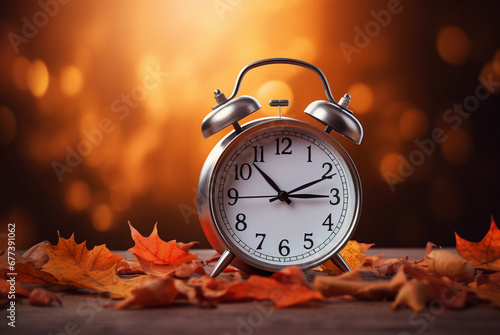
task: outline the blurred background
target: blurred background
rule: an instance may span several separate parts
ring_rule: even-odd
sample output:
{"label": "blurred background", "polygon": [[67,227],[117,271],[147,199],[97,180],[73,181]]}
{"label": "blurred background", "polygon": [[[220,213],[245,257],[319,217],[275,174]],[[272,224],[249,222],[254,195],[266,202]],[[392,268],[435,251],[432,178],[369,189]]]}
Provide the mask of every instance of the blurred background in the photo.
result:
{"label": "blurred background", "polygon": [[[149,235],[156,221],[163,240],[200,241],[203,247],[210,247],[201,230],[196,212],[196,189],[200,170],[211,149],[230,129],[203,140],[201,122],[214,104],[213,90],[219,88],[229,97],[239,70],[252,61],[272,57],[298,58],[318,66],[326,74],[336,100],[348,92],[353,96],[350,107],[364,127],[365,135],[361,147],[335,135],[357,165],[364,190],[363,212],[354,239],[384,247],[423,247],[428,240],[443,246],[454,246],[454,230],[467,239],[477,241],[488,231],[491,214],[500,221],[499,194],[500,30],[498,1],[313,1],[297,0],[249,1],[243,0],[127,1],[38,0],[1,2],[0,43],[0,233],[6,233],[8,222],[16,222],[17,249],[26,248],[44,239],[57,242],[57,230],[66,238],[74,232],[78,243],[86,239],[88,246],[105,243],[111,249],[126,249],[132,246],[127,219],[144,235]],[[326,98],[317,75],[300,67],[276,65],[255,69],[246,76],[239,93],[255,96],[265,107],[247,120],[277,114],[267,105],[268,99],[290,99],[283,115],[320,125],[302,112],[311,101]]]}

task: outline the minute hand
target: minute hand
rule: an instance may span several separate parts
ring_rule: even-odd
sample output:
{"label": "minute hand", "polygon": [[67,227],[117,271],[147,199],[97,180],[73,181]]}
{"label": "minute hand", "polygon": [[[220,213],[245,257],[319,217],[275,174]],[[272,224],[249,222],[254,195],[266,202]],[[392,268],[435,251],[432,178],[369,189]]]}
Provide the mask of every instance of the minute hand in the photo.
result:
{"label": "minute hand", "polygon": [[291,194],[306,188],[318,183],[326,179],[331,179],[337,173],[335,173],[329,176],[323,176],[319,179],[315,180],[300,186],[288,192],[288,194]]}

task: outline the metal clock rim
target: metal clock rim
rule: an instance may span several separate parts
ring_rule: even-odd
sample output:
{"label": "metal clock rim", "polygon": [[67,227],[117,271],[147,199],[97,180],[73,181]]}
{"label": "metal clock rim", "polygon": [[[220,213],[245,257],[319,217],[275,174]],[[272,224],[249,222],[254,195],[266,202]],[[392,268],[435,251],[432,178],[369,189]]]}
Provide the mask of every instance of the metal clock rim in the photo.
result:
{"label": "metal clock rim", "polygon": [[[198,209],[203,230],[213,247],[221,253],[228,248],[236,257],[235,262],[238,267],[242,268],[259,269],[265,271],[276,271],[289,265],[287,263],[282,266],[270,264],[248,255],[242,251],[221,231],[220,224],[215,216],[215,204],[209,199],[212,192],[213,183],[218,166],[223,159],[223,155],[232,144],[247,130],[259,130],[259,126],[264,127],[264,125],[272,122],[279,121],[284,127],[294,125],[316,136],[321,135],[324,141],[329,141],[340,156],[344,162],[344,165],[349,171],[353,185],[355,200],[351,216],[347,217],[349,226],[345,234],[339,241],[336,246],[321,257],[304,263],[298,266],[304,270],[318,265],[331,258],[342,249],[349,240],[354,232],[358,223],[362,204],[362,190],[358,172],[352,160],[349,155],[341,145],[333,138],[316,127],[305,122],[296,119],[268,117],[256,120],[243,125],[243,133],[238,133],[232,132],[222,139],[216,146],[213,151],[216,151],[214,158],[211,152],[207,160],[215,158],[215,162],[208,167],[208,171],[202,170],[199,187],[205,187],[201,194],[201,198],[206,197],[205,199],[198,199]],[[206,230],[211,228],[215,232],[221,241],[214,241],[214,237]],[[207,225],[205,216],[209,214],[209,228]],[[209,209],[209,213],[204,213],[206,209],[207,204]]]}

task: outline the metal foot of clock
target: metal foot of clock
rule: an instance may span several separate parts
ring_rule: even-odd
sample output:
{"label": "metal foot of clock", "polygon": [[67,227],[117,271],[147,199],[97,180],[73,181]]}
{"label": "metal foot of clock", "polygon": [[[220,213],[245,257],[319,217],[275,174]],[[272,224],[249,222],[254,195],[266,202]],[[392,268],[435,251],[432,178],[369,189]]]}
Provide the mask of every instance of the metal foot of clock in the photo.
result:
{"label": "metal foot of clock", "polygon": [[340,254],[336,254],[335,256],[331,258],[332,262],[342,271],[344,272],[348,272],[351,271],[351,270],[349,266],[342,256]]}

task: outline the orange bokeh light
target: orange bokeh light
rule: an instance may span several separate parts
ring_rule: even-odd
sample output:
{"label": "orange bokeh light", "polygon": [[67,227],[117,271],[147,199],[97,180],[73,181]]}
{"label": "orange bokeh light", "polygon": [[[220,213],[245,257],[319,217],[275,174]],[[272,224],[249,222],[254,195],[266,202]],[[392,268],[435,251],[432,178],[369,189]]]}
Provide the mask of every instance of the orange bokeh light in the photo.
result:
{"label": "orange bokeh light", "polygon": [[437,50],[442,59],[450,64],[457,65],[464,63],[471,53],[471,42],[466,32],[461,28],[454,26],[447,26],[442,28],[437,37]]}
{"label": "orange bokeh light", "polygon": [[352,101],[349,107],[352,110],[357,113],[363,114],[369,111],[372,107],[374,103],[374,95],[372,89],[368,85],[361,83],[356,83],[349,86],[347,91],[351,96]]}
{"label": "orange bokeh light", "polygon": [[66,197],[65,197],[67,205],[70,209],[76,211],[80,211],[86,209],[89,205],[91,201],[91,193],[89,185],[85,182],[80,180],[75,181],[71,182],[67,189],[66,193]]}
{"label": "orange bokeh light", "polygon": [[27,81],[28,87],[30,91],[34,96],[39,98],[43,96],[46,92],[49,85],[49,73],[47,68],[44,62],[40,60],[35,60],[29,65],[27,73]]}

